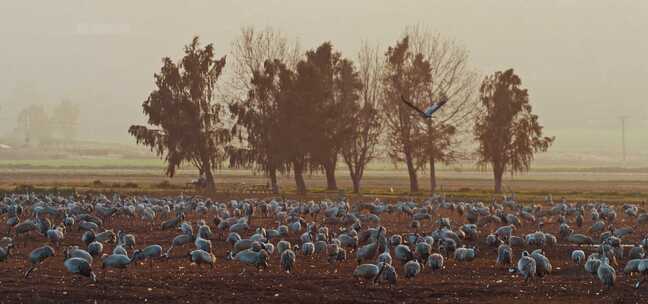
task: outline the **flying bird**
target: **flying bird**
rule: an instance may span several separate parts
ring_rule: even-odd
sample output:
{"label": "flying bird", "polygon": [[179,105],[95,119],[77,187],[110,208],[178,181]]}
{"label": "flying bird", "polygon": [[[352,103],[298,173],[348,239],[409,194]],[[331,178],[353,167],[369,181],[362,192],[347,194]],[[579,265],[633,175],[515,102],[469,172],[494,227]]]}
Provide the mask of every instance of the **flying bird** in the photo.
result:
{"label": "flying bird", "polygon": [[410,102],[403,96],[401,96],[403,102],[410,107],[419,113],[423,118],[430,119],[434,113],[440,109],[443,105],[447,103],[447,97],[444,94],[439,101],[435,102],[434,102],[423,111],[416,106]]}

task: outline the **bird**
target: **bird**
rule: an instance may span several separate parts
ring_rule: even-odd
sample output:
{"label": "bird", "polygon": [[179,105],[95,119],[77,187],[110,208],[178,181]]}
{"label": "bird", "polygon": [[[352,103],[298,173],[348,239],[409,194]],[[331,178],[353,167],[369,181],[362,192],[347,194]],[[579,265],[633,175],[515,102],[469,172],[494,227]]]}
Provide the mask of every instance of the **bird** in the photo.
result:
{"label": "bird", "polygon": [[596,252],[595,254],[591,254],[584,265],[585,271],[595,276],[597,275],[598,268],[601,266],[601,261],[599,256]]}
{"label": "bird", "polygon": [[64,249],[64,256],[66,260],[72,258],[80,258],[85,260],[90,264],[94,263],[93,262],[93,258],[91,254],[85,250],[81,249],[77,246],[70,246],[70,247]]}
{"label": "bird", "polygon": [[94,257],[100,257],[103,252],[103,244],[100,242],[94,241],[87,245],[87,251]]}
{"label": "bird", "polygon": [[426,266],[431,270],[433,271],[443,269],[444,261],[444,256],[438,253],[433,253],[428,257]]}
{"label": "bird", "polygon": [[353,272],[353,277],[357,278],[361,280],[372,281],[375,285],[375,283],[382,273],[381,274],[381,269],[385,270],[384,269],[387,264],[383,263],[380,267],[374,264],[361,264],[357,266]]}
{"label": "bird", "polygon": [[[127,255],[119,254],[114,254],[110,255],[104,254],[102,257],[102,269],[113,268],[120,269],[120,273],[127,268],[129,264],[138,259],[137,254],[132,257],[128,257]],[[107,271],[103,271],[103,276],[105,277]]]}
{"label": "bird", "polygon": [[6,261],[10,254],[10,252],[13,247],[13,243],[9,243],[5,245],[0,244],[0,262],[2,262]]}
{"label": "bird", "polygon": [[415,277],[421,272],[422,266],[418,261],[418,260],[414,259],[409,261],[404,265],[405,277],[408,278],[413,278]]}
{"label": "bird", "polygon": [[261,268],[267,268],[268,266],[267,259],[268,261],[268,254],[265,250],[255,251],[250,248],[239,252],[234,255],[232,252],[228,252],[226,258],[228,260],[236,260],[241,262],[245,264],[253,266],[257,268],[257,270]]}
{"label": "bird", "polygon": [[96,276],[91,267],[91,263],[84,259],[76,257],[72,257],[64,261],[64,266],[69,272],[90,278],[94,282],[96,282]]}
{"label": "bird", "polygon": [[277,251],[280,256],[284,253],[283,252],[291,248],[291,246],[290,242],[283,240],[282,240],[278,242],[276,246],[277,247]]}
{"label": "bird", "polygon": [[469,261],[467,262],[474,260],[477,254],[477,252],[476,248],[469,248],[461,247],[456,249],[454,256],[456,261]]}
{"label": "bird", "polygon": [[167,258],[166,253],[164,253],[161,246],[159,245],[151,245],[139,250],[134,250],[133,255],[137,257],[138,260],[142,259],[150,261],[149,262],[149,268],[153,268],[153,259]]}
{"label": "bird", "polygon": [[544,253],[541,249],[537,249],[539,250],[536,250],[531,253],[531,257],[536,261],[536,274],[538,277],[542,277],[546,274],[550,274],[552,270],[552,266],[550,260],[542,253]]}
{"label": "bird", "polygon": [[526,282],[531,278],[535,277],[536,271],[536,263],[535,259],[533,259],[527,251],[523,251],[522,256],[518,261],[517,266],[517,271],[521,274],[522,274]]}
{"label": "bird", "polygon": [[284,272],[289,273],[293,270],[295,263],[296,256],[295,254],[292,250],[288,249],[287,248],[280,256],[280,264],[282,271],[286,271]]}
{"label": "bird", "polygon": [[503,244],[497,247],[497,254],[496,263],[500,265],[508,265],[512,264],[512,261],[513,255],[511,247],[505,244]]}
{"label": "bird", "polygon": [[571,254],[571,258],[574,263],[578,265],[580,265],[585,259],[585,254],[583,250],[574,250]]}
{"label": "bird", "polygon": [[45,245],[46,246],[39,247],[33,250],[29,255],[28,260],[31,264],[31,266],[24,275],[25,278],[28,278],[32,271],[34,271],[38,265],[42,263],[46,259],[55,255],[55,251],[52,247]]}
{"label": "bird", "polygon": [[197,265],[206,264],[211,265],[211,267],[213,267],[215,263],[216,258],[215,257],[212,253],[199,249],[191,251],[188,255],[190,260],[190,261],[197,264]]}
{"label": "bird", "polygon": [[420,114],[423,118],[428,119],[432,118],[432,115],[437,111],[444,105],[447,103],[447,97],[443,94],[438,102],[434,102],[424,110],[424,111],[419,108],[410,102],[403,96],[401,96],[402,101],[408,106],[413,109]]}
{"label": "bird", "polygon": [[379,263],[381,270],[377,276],[375,277],[374,282],[386,282],[388,283],[390,287],[396,284],[398,276],[394,267],[388,263]]}
{"label": "bird", "polygon": [[616,279],[616,272],[614,268],[609,265],[609,259],[604,255],[601,260],[601,264],[599,266],[597,270],[597,275],[602,284],[606,287],[610,288],[614,286]]}
{"label": "bird", "polygon": [[645,281],[648,274],[648,259],[642,259],[638,264],[638,272],[642,274],[642,278],[635,284],[635,288],[639,288],[641,284]]}

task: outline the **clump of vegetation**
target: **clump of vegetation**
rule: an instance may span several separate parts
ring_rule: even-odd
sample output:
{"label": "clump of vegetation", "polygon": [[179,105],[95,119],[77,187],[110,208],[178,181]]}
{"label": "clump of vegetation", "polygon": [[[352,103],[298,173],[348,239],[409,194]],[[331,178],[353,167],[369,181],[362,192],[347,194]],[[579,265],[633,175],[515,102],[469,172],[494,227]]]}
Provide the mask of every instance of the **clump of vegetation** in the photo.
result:
{"label": "clump of vegetation", "polygon": [[123,184],[123,187],[128,188],[137,188],[140,186],[136,183],[132,182],[128,182]]}
{"label": "clump of vegetation", "polygon": [[98,187],[102,186],[104,184],[99,180],[94,180],[92,183],[93,186]]}
{"label": "clump of vegetation", "polygon": [[15,187],[14,192],[17,193],[30,193],[35,192],[36,188],[32,185],[19,185]]}
{"label": "clump of vegetation", "polygon": [[167,180],[165,180],[157,184],[152,185],[156,188],[165,189],[171,189],[176,187]]}

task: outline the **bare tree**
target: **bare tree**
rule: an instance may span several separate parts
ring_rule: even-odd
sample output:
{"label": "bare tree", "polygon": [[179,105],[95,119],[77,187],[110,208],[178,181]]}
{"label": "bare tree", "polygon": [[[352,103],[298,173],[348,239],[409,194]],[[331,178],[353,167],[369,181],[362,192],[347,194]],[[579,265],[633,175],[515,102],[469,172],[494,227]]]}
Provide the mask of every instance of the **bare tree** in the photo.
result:
{"label": "bare tree", "polygon": [[[439,161],[446,164],[457,160],[462,154],[460,143],[468,136],[477,107],[477,101],[473,93],[476,88],[476,75],[467,65],[468,53],[464,48],[436,33],[414,26],[406,29],[403,39],[387,52],[386,72],[384,79],[385,95],[384,110],[386,114],[386,125],[389,131],[389,155],[393,162],[405,161],[410,179],[410,191],[419,192],[418,171],[426,167],[430,168],[430,189],[434,192],[437,186],[436,177],[436,165]],[[401,103],[402,96],[421,108],[425,108],[434,100],[447,97],[448,103],[430,119],[424,120]]]}
{"label": "bare tree", "polygon": [[267,60],[273,61],[277,59],[289,68],[294,69],[301,56],[300,46],[297,40],[291,43],[285,35],[278,30],[268,27],[262,30],[258,30],[250,26],[241,28],[241,34],[231,45],[231,60],[229,60],[226,81],[227,85],[222,88],[228,100],[233,100],[240,101],[247,98],[248,92],[252,89],[251,80],[255,72],[263,73],[264,69],[264,65]]}
{"label": "bare tree", "polygon": [[496,194],[501,192],[503,174],[507,169],[512,173],[524,171],[529,169],[535,153],[546,151],[556,138],[543,136],[542,132],[543,128],[538,121],[538,116],[533,114],[527,89],[522,89],[520,77],[514,73],[513,68],[503,72],[499,71],[485,78],[482,83],[480,90],[480,98],[482,105],[485,109],[485,114],[480,116],[474,127],[474,135],[479,144],[477,152],[480,158],[479,164],[484,166],[491,165],[493,170]]}
{"label": "bare tree", "polygon": [[469,140],[472,128],[478,109],[478,100],[475,95],[478,86],[477,75],[468,65],[468,52],[465,48],[454,41],[446,38],[439,34],[419,26],[413,26],[406,29],[406,34],[410,39],[410,45],[413,53],[422,55],[431,65],[431,79],[426,90],[426,98],[414,100],[421,107],[425,107],[432,100],[436,100],[444,96],[448,99],[447,104],[443,107],[428,121],[421,123],[421,127],[424,131],[417,144],[418,149],[415,149],[417,165],[422,167],[427,165],[430,171],[430,189],[433,193],[437,188],[436,171],[436,162],[448,164],[456,160],[464,155],[461,144],[464,140]]}
{"label": "bare tree", "polygon": [[386,53],[386,59],[385,72],[383,78],[383,88],[384,96],[382,108],[385,113],[385,123],[388,133],[388,155],[394,163],[404,161],[407,167],[410,183],[410,192],[419,192],[418,177],[417,173],[421,166],[417,158],[417,149],[421,149],[420,139],[423,131],[420,125],[420,119],[413,114],[410,108],[401,102],[402,97],[413,101],[420,100],[428,96],[428,89],[432,82],[431,63],[420,53],[413,53],[410,47],[410,38],[406,35],[392,47],[389,47]]}
{"label": "bare tree", "polygon": [[360,189],[360,183],[367,165],[370,162],[377,156],[378,152],[377,147],[381,137],[383,123],[381,114],[378,107],[382,97],[382,80],[383,63],[379,47],[371,47],[366,43],[364,43],[358,55],[358,76],[360,80],[361,87],[359,97],[354,101],[357,103],[354,109],[353,118],[348,121],[352,131],[341,149],[342,157],[348,168],[353,185],[353,193],[359,193]]}

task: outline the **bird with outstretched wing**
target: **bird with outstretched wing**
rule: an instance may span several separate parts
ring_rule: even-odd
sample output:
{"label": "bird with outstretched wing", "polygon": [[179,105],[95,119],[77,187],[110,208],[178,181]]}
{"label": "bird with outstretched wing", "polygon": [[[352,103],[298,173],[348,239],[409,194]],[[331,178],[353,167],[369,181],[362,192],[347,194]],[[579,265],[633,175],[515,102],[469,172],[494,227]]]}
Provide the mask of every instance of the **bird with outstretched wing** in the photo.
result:
{"label": "bird with outstretched wing", "polygon": [[447,98],[444,94],[439,101],[435,102],[434,102],[424,110],[422,110],[410,102],[403,96],[401,96],[402,101],[407,105],[413,109],[420,114],[423,118],[430,119],[434,113],[440,109],[441,107],[447,103]]}

